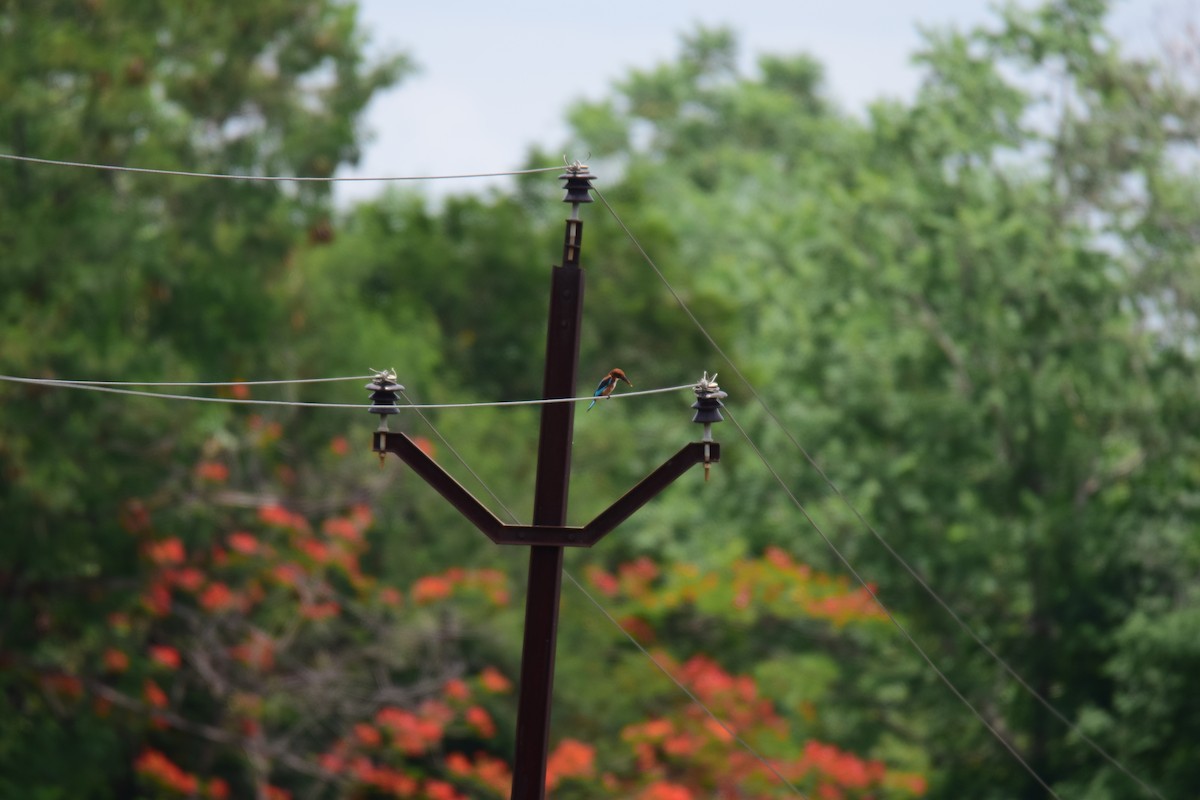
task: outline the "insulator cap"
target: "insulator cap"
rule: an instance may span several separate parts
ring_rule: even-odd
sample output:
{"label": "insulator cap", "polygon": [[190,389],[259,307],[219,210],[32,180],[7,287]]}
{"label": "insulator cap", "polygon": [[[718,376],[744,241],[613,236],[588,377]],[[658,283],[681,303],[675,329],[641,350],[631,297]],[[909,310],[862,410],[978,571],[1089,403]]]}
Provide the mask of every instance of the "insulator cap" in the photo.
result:
{"label": "insulator cap", "polygon": [[703,378],[692,388],[698,399],[691,407],[696,410],[692,422],[703,424],[710,424],[724,421],[720,411],[723,406],[721,400],[728,396],[725,392],[721,391],[716,381],[716,374],[710,379],[705,371]]}
{"label": "insulator cap", "polygon": [[565,181],[565,193],[563,202],[575,204],[590,203],[595,202],[590,194],[591,187],[590,183],[594,176],[589,173],[587,165],[575,163],[567,167],[567,171],[558,178]]}
{"label": "insulator cap", "polygon": [[372,406],[368,409],[370,413],[384,415],[399,414],[399,408],[397,404],[397,393],[404,391],[404,387],[395,381],[396,376],[394,371],[386,370],[377,372],[371,383],[368,383],[365,387],[371,394]]}

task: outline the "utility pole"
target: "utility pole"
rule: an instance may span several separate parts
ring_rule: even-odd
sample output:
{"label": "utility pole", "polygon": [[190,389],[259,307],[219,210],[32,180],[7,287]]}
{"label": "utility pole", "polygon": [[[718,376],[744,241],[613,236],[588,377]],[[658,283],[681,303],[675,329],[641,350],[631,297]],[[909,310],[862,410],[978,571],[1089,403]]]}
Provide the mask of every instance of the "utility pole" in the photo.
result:
{"label": "utility pole", "polygon": [[[373,450],[382,457],[393,452],[496,544],[529,546],[530,554],[518,707],[512,800],[544,800],[553,681],[564,547],[590,547],[693,466],[704,463],[706,478],[710,464],[720,461],[720,445],[711,439],[711,424],[722,420],[719,410],[724,393],[706,376],[695,386],[697,413],[692,421],[704,424],[704,440],[688,444],[584,527],[566,526],[575,402],[548,403],[542,406],[532,525],[505,524],[403,434],[387,430],[387,416],[399,412],[395,393],[402,390],[392,373],[380,373],[368,387],[372,392],[371,412],[381,414],[380,428],[374,433]],[[566,181],[564,200],[573,206],[565,228],[562,265],[552,268],[543,393],[543,399],[575,398],[585,277],[580,264],[583,224],[579,217],[579,205],[593,202],[590,193],[592,176],[585,165],[575,163],[559,178]]]}

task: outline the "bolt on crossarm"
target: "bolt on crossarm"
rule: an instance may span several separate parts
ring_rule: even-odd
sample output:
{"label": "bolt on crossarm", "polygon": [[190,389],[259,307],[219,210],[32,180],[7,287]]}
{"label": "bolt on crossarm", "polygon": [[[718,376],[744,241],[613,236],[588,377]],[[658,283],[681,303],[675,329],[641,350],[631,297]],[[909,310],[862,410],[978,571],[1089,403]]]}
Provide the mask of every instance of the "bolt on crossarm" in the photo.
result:
{"label": "bolt on crossarm", "polygon": [[[711,439],[711,424],[720,421],[720,399],[726,395],[706,375],[695,388],[697,413],[693,421],[705,424],[704,441],[689,443],[582,528],[566,525],[574,419],[577,376],[585,276],[580,264],[583,224],[579,217],[579,205],[591,202],[589,168],[576,162],[560,178],[566,181],[564,202],[572,203],[571,217],[566,221],[562,265],[552,267],[543,392],[543,399],[568,401],[542,405],[532,525],[505,524],[403,433],[390,432],[384,422],[373,435],[373,450],[381,455],[393,452],[496,544],[530,546],[530,554],[511,800],[544,800],[564,546],[591,547],[695,464],[709,465],[720,460],[720,445]],[[367,388],[372,391],[372,412],[384,418],[392,412],[388,394],[396,391],[395,373],[381,373]]]}

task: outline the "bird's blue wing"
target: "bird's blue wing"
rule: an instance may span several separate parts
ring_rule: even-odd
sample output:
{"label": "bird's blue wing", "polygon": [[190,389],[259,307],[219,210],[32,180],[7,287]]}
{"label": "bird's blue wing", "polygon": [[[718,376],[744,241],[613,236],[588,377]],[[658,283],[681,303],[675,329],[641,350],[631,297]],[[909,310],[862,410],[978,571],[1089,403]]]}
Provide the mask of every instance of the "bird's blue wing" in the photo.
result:
{"label": "bird's blue wing", "polygon": [[598,397],[602,395],[604,391],[612,382],[612,378],[607,376],[600,381],[593,395],[593,396]]}

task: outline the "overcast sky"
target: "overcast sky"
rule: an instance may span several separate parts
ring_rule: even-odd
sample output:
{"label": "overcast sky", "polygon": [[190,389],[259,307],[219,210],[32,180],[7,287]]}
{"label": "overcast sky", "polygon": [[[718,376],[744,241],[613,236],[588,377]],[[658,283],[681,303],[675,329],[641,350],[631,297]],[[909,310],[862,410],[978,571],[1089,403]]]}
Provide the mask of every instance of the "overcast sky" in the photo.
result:
{"label": "overcast sky", "polygon": [[[531,144],[558,149],[566,137],[565,110],[579,98],[599,99],[632,67],[644,68],[676,57],[680,34],[701,26],[729,26],[738,36],[747,65],[761,52],[814,54],[825,66],[828,92],[843,107],[855,112],[877,97],[911,97],[920,76],[908,61],[920,42],[919,27],[973,26],[996,18],[986,0],[607,0],[585,3],[508,0],[504,2],[460,2],[456,0],[360,0],[362,20],[371,37],[371,49],[406,52],[420,69],[369,107],[365,125],[373,137],[358,168],[341,174],[430,174],[498,171],[518,168]],[[1195,7],[1195,0],[1127,0],[1117,3],[1112,28],[1128,42],[1148,42],[1169,15],[1178,18],[1181,6]],[[381,183],[338,184],[342,201],[378,194]],[[489,182],[473,180],[421,185],[434,192],[477,190]]]}

